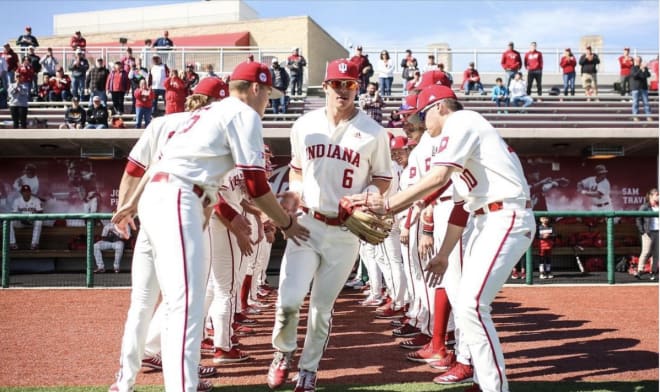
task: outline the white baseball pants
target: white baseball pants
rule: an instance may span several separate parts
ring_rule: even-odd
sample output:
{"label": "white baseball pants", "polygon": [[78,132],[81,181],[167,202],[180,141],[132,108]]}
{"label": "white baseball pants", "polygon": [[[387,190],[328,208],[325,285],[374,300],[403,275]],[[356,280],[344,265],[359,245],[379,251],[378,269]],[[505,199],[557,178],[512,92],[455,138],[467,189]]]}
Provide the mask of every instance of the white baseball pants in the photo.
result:
{"label": "white baseball pants", "polygon": [[116,241],[112,242],[106,241],[97,241],[93,246],[95,261],[98,268],[105,268],[103,259],[102,250],[114,249],[114,259],[113,266],[115,270],[119,270],[124,248],[124,241]]}

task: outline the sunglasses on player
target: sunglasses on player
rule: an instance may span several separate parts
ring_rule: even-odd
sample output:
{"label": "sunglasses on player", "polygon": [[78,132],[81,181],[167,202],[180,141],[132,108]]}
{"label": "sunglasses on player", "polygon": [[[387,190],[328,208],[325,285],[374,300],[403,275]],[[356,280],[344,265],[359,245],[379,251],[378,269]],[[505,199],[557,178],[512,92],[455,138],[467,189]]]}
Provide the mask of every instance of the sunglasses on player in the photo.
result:
{"label": "sunglasses on player", "polygon": [[354,80],[330,80],[326,82],[330,87],[337,90],[342,89],[353,90],[357,90],[359,86],[358,82]]}

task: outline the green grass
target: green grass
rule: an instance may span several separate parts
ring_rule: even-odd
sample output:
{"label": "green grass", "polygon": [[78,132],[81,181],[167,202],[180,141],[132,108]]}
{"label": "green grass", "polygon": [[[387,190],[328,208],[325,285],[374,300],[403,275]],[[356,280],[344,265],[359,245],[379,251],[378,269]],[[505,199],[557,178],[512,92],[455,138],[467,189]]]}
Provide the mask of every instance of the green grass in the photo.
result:
{"label": "green grass", "polygon": [[[510,392],[657,392],[659,387],[657,379],[649,381],[621,382],[518,382],[510,383]],[[438,391],[445,392],[462,392],[468,384],[449,386],[443,386],[430,383],[406,383],[404,384],[396,384],[365,386],[345,385],[332,385],[320,386],[316,389],[320,392],[366,392],[370,391],[381,392],[428,392]],[[101,387],[0,387],[0,392],[107,392],[107,386]],[[270,391],[266,386],[219,386],[213,389],[214,392],[265,392]],[[134,392],[162,392],[163,388],[159,386],[138,386]],[[290,392],[292,389],[282,389],[281,392]]]}

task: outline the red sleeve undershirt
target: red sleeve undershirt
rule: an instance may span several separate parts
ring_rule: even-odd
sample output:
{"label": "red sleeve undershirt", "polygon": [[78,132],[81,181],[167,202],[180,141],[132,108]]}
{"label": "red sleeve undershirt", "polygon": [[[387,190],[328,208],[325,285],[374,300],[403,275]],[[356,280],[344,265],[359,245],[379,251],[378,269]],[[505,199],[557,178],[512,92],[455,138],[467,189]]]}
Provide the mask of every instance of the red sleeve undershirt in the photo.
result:
{"label": "red sleeve undershirt", "polygon": [[128,161],[125,168],[125,172],[129,175],[133,177],[140,177],[144,176],[145,172],[145,168],[141,166],[137,165],[137,164],[130,160],[128,160]]}
{"label": "red sleeve undershirt", "polygon": [[245,183],[249,195],[253,198],[257,198],[271,191],[267,180],[266,176],[265,171],[261,170],[255,170],[241,169],[244,175]]}
{"label": "red sleeve undershirt", "polygon": [[238,212],[229,205],[223,197],[219,197],[219,202],[215,205],[214,210],[216,213],[225,218],[230,222],[234,219],[234,217],[238,215]]}

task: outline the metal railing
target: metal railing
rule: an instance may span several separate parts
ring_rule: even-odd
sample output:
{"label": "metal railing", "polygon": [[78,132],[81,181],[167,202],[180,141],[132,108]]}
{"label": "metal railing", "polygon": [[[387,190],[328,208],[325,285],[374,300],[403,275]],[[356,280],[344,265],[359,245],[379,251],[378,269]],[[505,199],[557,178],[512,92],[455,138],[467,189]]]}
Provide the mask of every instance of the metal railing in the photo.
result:
{"label": "metal railing", "polygon": [[[614,243],[614,218],[619,217],[658,217],[658,212],[648,211],[607,211],[603,212],[583,211],[533,211],[536,218],[543,216],[551,218],[556,217],[589,217],[606,218],[606,265],[608,284],[615,284],[615,266]],[[532,246],[526,251],[526,270],[531,272],[526,275],[526,284],[530,285],[533,284],[533,263]]]}
{"label": "metal railing", "polygon": [[[2,274],[1,278],[2,288],[8,288],[10,271],[9,238],[10,220],[26,220],[30,221],[41,220],[74,219],[85,219],[86,231],[86,287],[94,287],[94,262],[93,253],[94,225],[97,220],[106,220],[112,217],[112,213],[57,213],[35,214],[14,214],[0,214],[0,219],[2,223]],[[534,211],[535,217],[545,216],[550,217],[606,217],[606,263],[608,283],[615,284],[614,226],[614,217],[658,217],[658,213],[651,211],[614,211],[602,212],[580,211]],[[534,271],[533,264],[532,246],[526,251],[526,271]],[[526,284],[533,285],[533,274],[529,272],[526,276]]]}

